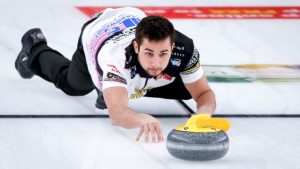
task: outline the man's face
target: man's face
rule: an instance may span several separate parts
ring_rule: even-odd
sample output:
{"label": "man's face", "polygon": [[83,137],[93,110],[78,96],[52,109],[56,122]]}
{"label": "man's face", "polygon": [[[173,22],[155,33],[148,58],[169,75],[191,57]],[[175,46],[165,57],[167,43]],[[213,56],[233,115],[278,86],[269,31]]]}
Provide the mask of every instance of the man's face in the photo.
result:
{"label": "man's face", "polygon": [[169,37],[165,39],[158,41],[151,41],[150,42],[148,38],[143,38],[142,44],[141,44],[139,49],[138,50],[138,45],[135,40],[134,43],[134,47],[136,54],[137,52],[139,62],[144,70],[151,76],[158,76],[167,66],[169,62],[171,56],[172,50],[174,45],[170,43],[170,39]]}

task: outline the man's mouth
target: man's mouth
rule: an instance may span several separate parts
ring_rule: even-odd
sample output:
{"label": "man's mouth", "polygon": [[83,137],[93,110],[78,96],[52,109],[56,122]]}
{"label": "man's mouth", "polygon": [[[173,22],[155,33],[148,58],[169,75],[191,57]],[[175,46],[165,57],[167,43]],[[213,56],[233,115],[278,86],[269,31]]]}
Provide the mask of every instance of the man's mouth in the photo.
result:
{"label": "man's mouth", "polygon": [[158,69],[148,69],[148,70],[153,72],[162,71],[162,69],[160,68]]}

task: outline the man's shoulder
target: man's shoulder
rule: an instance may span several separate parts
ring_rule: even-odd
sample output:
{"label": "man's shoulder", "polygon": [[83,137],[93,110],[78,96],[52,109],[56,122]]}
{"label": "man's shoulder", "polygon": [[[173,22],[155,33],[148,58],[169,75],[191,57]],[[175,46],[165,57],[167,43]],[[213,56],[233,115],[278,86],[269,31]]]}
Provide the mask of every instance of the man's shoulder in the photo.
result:
{"label": "man's shoulder", "polygon": [[175,46],[175,50],[179,50],[189,53],[189,52],[193,52],[194,48],[194,45],[193,40],[186,35],[177,30],[175,30],[175,41],[174,39]]}
{"label": "man's shoulder", "polygon": [[177,30],[175,30],[175,43],[193,43],[193,40],[189,37],[181,32]]}
{"label": "man's shoulder", "polygon": [[173,50],[173,55],[175,55],[179,53],[181,53],[185,55],[191,55],[193,53],[194,49],[194,45],[193,40],[184,34],[180,32],[177,30],[175,30],[175,41],[174,39],[175,46]]}

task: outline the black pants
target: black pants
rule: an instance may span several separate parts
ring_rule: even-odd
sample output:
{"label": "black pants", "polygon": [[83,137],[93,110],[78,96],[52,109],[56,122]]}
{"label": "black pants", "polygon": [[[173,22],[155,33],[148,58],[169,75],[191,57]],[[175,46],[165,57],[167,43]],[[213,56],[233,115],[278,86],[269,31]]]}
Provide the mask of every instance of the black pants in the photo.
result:
{"label": "black pants", "polygon": [[[78,45],[76,50],[73,56],[71,61],[66,58],[61,54],[58,51],[54,50],[46,45],[42,45],[36,46],[32,49],[31,54],[33,59],[31,67],[35,74],[48,81],[54,83],[55,86],[60,89],[67,94],[73,96],[80,96],[85,95],[89,93],[96,88],[93,83],[87,67],[86,61],[81,40],[81,36],[85,26],[94,20],[90,20],[82,27],[81,34],[79,38]],[[179,76],[174,82],[168,85],[150,90],[146,95],[146,97],[155,97],[169,99],[191,99],[191,96],[184,86],[184,84]]]}

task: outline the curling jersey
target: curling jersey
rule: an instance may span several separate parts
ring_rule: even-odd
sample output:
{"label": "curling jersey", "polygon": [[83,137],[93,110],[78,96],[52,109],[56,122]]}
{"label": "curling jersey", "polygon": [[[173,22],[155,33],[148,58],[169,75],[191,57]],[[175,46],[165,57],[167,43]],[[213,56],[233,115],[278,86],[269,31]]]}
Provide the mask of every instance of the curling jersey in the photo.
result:
{"label": "curling jersey", "polygon": [[102,14],[93,19],[85,28],[82,35],[82,42],[88,68],[90,74],[94,84],[98,89],[102,91],[108,88],[117,86],[126,88],[130,98],[139,98],[145,95],[151,89],[167,85],[173,82],[177,78],[181,78],[184,83],[192,83],[199,79],[203,76],[203,70],[200,64],[199,53],[195,47],[193,41],[183,34],[176,30],[175,33],[175,45],[170,60],[166,69],[159,75],[155,77],[152,77],[147,74],[138,62],[137,55],[134,51],[133,45],[133,41],[135,37],[135,29],[142,18],[146,17],[145,13],[136,8],[126,7],[125,8],[109,9],[104,10]]}

